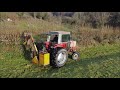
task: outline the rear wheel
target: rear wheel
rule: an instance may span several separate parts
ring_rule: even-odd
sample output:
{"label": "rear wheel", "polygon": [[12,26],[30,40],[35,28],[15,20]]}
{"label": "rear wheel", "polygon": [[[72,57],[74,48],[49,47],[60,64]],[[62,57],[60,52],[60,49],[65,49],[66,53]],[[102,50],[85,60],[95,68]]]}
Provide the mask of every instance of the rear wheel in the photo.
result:
{"label": "rear wheel", "polygon": [[64,66],[68,58],[68,55],[67,50],[63,49],[60,49],[56,54],[54,57],[54,58],[51,59],[52,63],[51,61],[52,65],[52,66],[56,67],[60,67]]}

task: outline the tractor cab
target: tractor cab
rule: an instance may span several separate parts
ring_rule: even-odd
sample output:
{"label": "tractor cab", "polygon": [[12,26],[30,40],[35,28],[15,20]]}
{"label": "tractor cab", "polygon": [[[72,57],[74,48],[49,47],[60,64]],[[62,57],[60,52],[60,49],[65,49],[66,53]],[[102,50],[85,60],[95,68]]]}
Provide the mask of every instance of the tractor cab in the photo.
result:
{"label": "tractor cab", "polygon": [[70,32],[60,31],[51,31],[48,33],[46,45],[47,49],[51,46],[55,48],[63,48],[71,51],[75,51],[76,50],[75,46],[76,48],[76,41],[71,40],[71,33]]}
{"label": "tractor cab", "polygon": [[47,42],[56,42],[58,44],[63,43],[61,42],[66,42],[70,41],[70,32],[60,31],[53,31],[49,32],[47,40]]}

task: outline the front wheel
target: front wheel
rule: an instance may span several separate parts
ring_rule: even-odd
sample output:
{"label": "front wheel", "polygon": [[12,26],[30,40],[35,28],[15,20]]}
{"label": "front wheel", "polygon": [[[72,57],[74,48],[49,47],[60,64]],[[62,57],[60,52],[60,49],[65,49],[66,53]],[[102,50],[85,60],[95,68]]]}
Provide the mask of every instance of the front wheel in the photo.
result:
{"label": "front wheel", "polygon": [[79,53],[75,52],[73,52],[72,57],[73,60],[78,60],[79,58]]}

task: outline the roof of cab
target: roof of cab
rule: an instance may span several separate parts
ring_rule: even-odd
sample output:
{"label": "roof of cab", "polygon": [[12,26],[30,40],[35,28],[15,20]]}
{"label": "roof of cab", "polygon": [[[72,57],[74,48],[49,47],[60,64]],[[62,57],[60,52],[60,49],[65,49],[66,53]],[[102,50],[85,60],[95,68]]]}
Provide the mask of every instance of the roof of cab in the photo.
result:
{"label": "roof of cab", "polygon": [[51,31],[48,33],[53,34],[70,34],[70,32],[62,31]]}

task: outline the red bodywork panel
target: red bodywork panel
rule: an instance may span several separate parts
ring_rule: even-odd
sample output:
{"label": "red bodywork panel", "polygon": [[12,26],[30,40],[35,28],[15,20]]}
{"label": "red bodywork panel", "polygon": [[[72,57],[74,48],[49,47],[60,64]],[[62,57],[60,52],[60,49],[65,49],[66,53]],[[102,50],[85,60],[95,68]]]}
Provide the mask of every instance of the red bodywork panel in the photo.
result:
{"label": "red bodywork panel", "polygon": [[[66,49],[67,47],[67,43],[69,42],[64,42],[60,44],[56,44],[55,43],[54,48],[58,48],[58,47]],[[46,48],[49,52],[50,42],[45,42]],[[72,52],[76,50],[76,48],[74,47],[70,47],[70,49],[68,51]]]}
{"label": "red bodywork panel", "polygon": [[55,48],[59,47],[63,48],[67,48],[67,42],[59,44],[55,44]]}
{"label": "red bodywork panel", "polygon": [[50,44],[50,42],[45,42],[46,49],[48,49]]}
{"label": "red bodywork panel", "polygon": [[[55,44],[54,47],[54,48],[61,47],[62,48],[66,48],[67,46],[67,42],[64,43],[59,44]],[[50,44],[50,42],[45,42],[46,48],[47,50],[49,48]]]}

